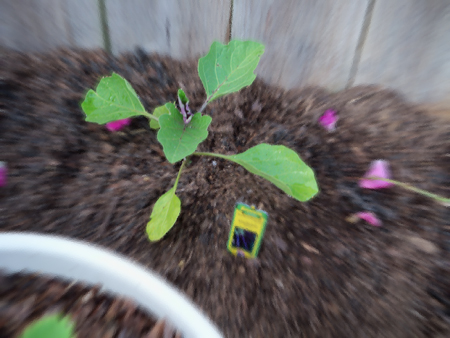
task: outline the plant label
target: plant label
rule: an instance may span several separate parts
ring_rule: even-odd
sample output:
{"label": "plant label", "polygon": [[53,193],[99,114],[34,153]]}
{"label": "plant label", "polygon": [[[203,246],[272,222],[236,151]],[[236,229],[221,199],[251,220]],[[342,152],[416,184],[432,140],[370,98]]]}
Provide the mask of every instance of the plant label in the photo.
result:
{"label": "plant label", "polygon": [[258,210],[243,203],[237,203],[235,209],[230,231],[227,247],[230,252],[235,255],[242,255],[248,258],[255,258],[258,254],[268,219],[268,214],[262,210]]}

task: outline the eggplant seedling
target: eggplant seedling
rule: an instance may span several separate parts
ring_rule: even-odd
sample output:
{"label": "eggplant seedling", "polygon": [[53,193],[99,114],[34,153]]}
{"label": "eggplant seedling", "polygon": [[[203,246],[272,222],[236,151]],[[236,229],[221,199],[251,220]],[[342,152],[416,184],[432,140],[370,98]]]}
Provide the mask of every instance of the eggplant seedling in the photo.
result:
{"label": "eggplant seedling", "polygon": [[152,115],[145,110],[133,88],[124,78],[114,73],[109,77],[102,78],[96,89],[87,92],[82,108],[86,115],[86,121],[101,124],[105,124],[136,116],[146,116],[149,120],[151,128],[157,130],[157,138],[168,161],[173,164],[183,160],[173,186],[156,201],[146,229],[150,241],[160,240],[174,225],[181,211],[181,202],[176,193],[178,182],[188,156],[208,156],[220,158],[237,163],[249,171],[266,179],[290,196],[300,201],[307,201],[317,194],[318,188],[313,170],[303,162],[296,152],[282,145],[260,144],[236,155],[228,155],[206,152],[196,152],[198,145],[206,139],[212,118],[202,113],[209,103],[225,95],[236,92],[243,88],[252,84],[256,77],[254,72],[265,49],[264,45],[253,41],[233,40],[226,45],[214,41],[207,55],[198,60],[198,73],[206,93],[206,98],[203,104],[197,111],[189,106],[189,99],[182,89],[178,89],[177,100],[155,108]]}

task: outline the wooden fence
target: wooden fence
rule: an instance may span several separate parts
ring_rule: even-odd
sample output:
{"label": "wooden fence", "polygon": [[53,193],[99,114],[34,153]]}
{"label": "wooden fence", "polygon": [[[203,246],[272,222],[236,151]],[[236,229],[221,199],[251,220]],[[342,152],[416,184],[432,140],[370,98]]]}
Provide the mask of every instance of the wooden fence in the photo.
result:
{"label": "wooden fence", "polygon": [[253,39],[266,43],[266,51],[257,72],[266,81],[287,88],[299,87],[305,85],[319,85],[334,90],[360,84],[378,84],[401,91],[412,101],[427,103],[436,103],[450,107],[450,0],[0,0],[0,49],[10,48],[23,51],[44,51],[58,47],[104,48],[116,54],[133,49],[138,46],[149,52],[156,52],[180,59],[196,57],[206,52],[213,40],[227,42],[230,38]]}

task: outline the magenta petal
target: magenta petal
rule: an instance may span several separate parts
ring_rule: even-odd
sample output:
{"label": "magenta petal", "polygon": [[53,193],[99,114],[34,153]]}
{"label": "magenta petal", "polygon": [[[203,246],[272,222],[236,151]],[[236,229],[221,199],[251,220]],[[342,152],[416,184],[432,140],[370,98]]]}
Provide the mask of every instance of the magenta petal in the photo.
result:
{"label": "magenta petal", "polygon": [[6,185],[7,181],[7,170],[6,163],[4,162],[0,162],[0,187],[2,187]]}
{"label": "magenta petal", "polygon": [[122,128],[131,123],[131,118],[127,118],[125,119],[119,120],[107,123],[106,124],[106,128],[110,131],[112,132],[121,130]]}
{"label": "magenta petal", "polygon": [[318,120],[321,125],[329,131],[331,131],[335,130],[335,126],[337,121],[338,121],[338,117],[335,110],[327,110]]}
{"label": "magenta petal", "polygon": [[[365,178],[372,177],[378,177],[387,179],[391,178],[388,161],[383,160],[377,160],[372,162],[367,172],[364,176]],[[366,179],[362,179],[359,183],[359,187],[370,189],[375,189],[388,188],[393,186],[395,184],[379,180]]]}
{"label": "magenta petal", "polygon": [[380,226],[382,225],[381,221],[377,218],[375,214],[371,212],[360,212],[356,213],[356,216],[364,220],[370,224],[374,226]]}

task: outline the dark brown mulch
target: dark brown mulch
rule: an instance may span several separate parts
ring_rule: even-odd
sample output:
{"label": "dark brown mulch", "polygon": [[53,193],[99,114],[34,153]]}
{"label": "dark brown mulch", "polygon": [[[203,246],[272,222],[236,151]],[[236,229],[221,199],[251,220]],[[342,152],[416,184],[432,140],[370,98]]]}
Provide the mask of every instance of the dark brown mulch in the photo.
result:
{"label": "dark brown mulch", "polygon": [[[442,337],[450,335],[450,210],[427,199],[398,188],[375,191],[359,189],[357,181],[374,159],[390,160],[394,178],[450,197],[450,124],[436,121],[392,92],[375,87],[358,87],[332,94],[319,88],[284,91],[257,81],[250,87],[213,103],[206,111],[213,117],[209,137],[198,149],[228,154],[242,151],[259,143],[283,144],[292,148],[315,170],[321,191],[317,198],[305,204],[295,201],[267,182],[226,161],[209,158],[194,158],[180,179],[178,194],[183,204],[180,219],[164,239],[150,244],[145,235],[145,227],[155,200],[173,184],[178,169],[166,161],[154,133],[144,118],[137,118],[122,132],[111,134],[102,126],[86,123],[79,105],[87,89],[95,86],[101,76],[116,72],[130,80],[148,111],[175,97],[177,88],[183,87],[191,100],[191,107],[200,107],[204,96],[196,71],[196,62],[179,62],[166,58],[150,57],[139,51],[116,59],[99,52],[61,51],[44,55],[10,55],[0,60],[0,160],[7,162],[10,170],[8,187],[0,189],[0,229],[60,234],[97,243],[126,255],[159,273],[182,290],[209,315],[227,337]],[[225,249],[233,208],[238,200],[268,211],[269,221],[259,258],[254,262],[233,257]],[[350,214],[363,210],[374,211],[384,223],[379,229],[364,223],[352,224],[345,220]],[[340,117],[336,132],[328,133],[317,124],[317,118],[328,108],[337,109]]]}
{"label": "dark brown mulch", "polygon": [[71,282],[32,274],[21,274],[5,275],[0,272],[0,338],[17,337],[30,324],[48,314],[59,313],[69,317],[75,324],[75,329],[78,337],[85,337],[158,338],[155,333],[158,329],[155,320],[147,313],[130,300],[126,298],[110,295],[100,291],[100,286],[89,287],[80,283]]}

